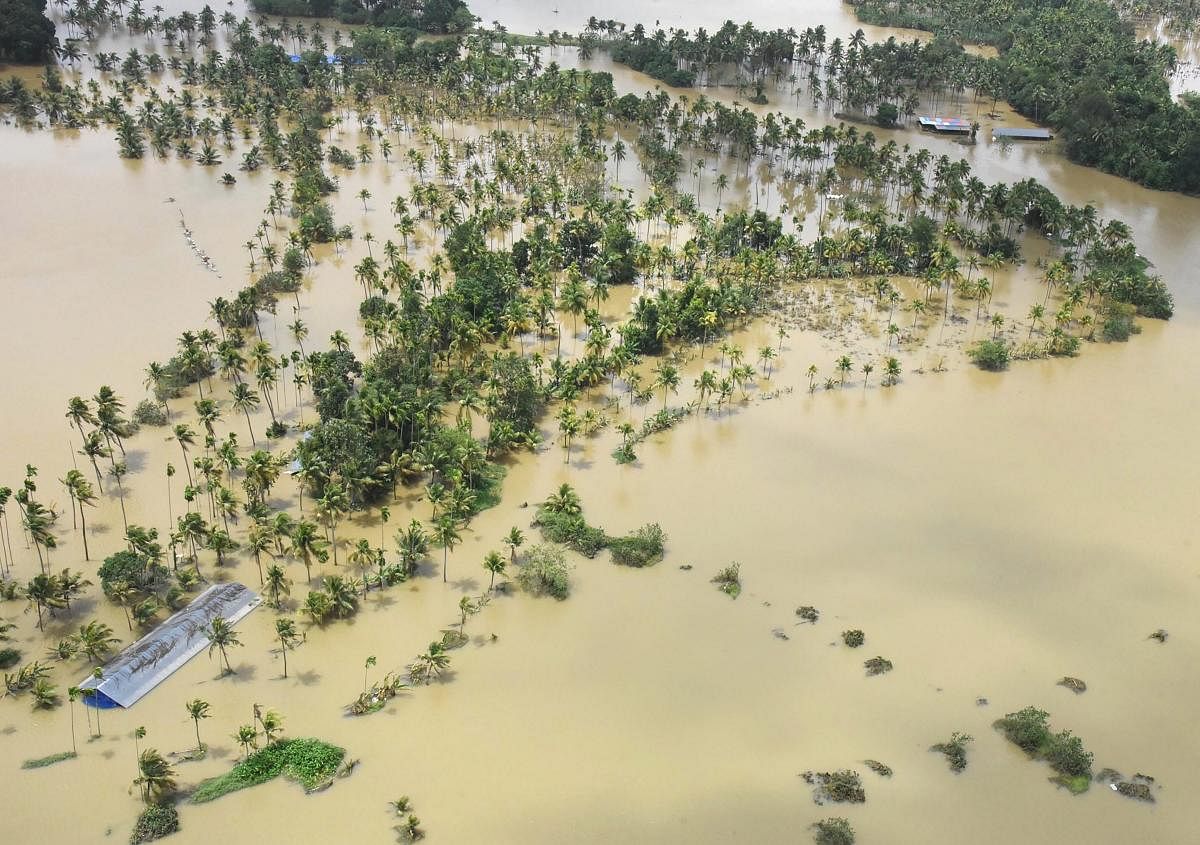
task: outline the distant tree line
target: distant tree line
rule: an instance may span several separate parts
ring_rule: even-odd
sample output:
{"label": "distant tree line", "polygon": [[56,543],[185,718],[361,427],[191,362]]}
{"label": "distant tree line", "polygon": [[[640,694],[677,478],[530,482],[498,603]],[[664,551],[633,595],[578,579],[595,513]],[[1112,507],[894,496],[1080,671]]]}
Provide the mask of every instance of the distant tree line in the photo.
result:
{"label": "distant tree line", "polygon": [[253,0],[254,10],[266,14],[335,18],[344,23],[359,24],[369,23],[389,27],[409,28],[431,33],[454,33],[468,31],[474,23],[474,17],[463,0],[381,0],[377,3],[366,0]]}

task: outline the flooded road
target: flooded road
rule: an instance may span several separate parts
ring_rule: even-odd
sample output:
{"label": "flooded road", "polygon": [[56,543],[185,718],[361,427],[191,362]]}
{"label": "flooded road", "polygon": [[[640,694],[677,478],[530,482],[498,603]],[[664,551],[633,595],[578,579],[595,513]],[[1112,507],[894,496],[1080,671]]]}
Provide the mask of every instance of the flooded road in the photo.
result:
{"label": "flooded road", "polygon": [[[70,747],[70,708],[31,713],[27,698],[0,700],[0,759],[17,794],[0,821],[6,842],[123,842],[138,810],[133,729],[165,753],[195,745],[184,702],[199,696],[213,705],[200,733],[213,749],[207,760],[177,766],[183,785],[224,771],[238,752],[232,736],[256,702],[284,714],[286,734],[335,741],[361,762],[352,777],[313,797],[283,780],[182,810],[178,842],[395,841],[390,800],[408,794],[431,842],[807,842],[807,825],[833,814],[849,817],[863,843],[1178,843],[1194,838],[1200,743],[1191,727],[1200,644],[1197,504],[1200,494],[1194,438],[1200,418],[1195,361],[1200,351],[1200,200],[1155,192],[1068,163],[1052,146],[970,147],[912,132],[874,132],[967,160],[986,182],[1037,177],[1066,200],[1125,220],[1176,296],[1177,316],[1122,344],[1087,344],[1078,359],[1015,363],[1007,374],[981,373],[953,358],[946,373],[906,373],[899,387],[807,392],[809,363],[828,371],[834,356],[823,339],[796,332],[784,342],[771,387],[782,395],[691,419],[643,444],[638,465],[614,464],[615,431],[582,441],[569,465],[553,441],[510,466],[501,505],[476,517],[449,558],[449,585],[440,583],[440,549],[416,580],[368,598],[359,616],[312,631],[282,679],[272,644],[274,614],[264,607],[242,621],[230,679],[202,654],[129,711],[103,713],[103,738],[87,743],[83,709],[75,709],[81,759],[22,773],[18,762]],[[259,223],[272,176],[264,171],[223,189],[212,170],[173,160],[121,161],[107,132],[37,134],[0,126],[0,181],[22,200],[0,205],[7,254],[0,271],[4,414],[0,421],[0,482],[15,487],[30,462],[47,492],[70,466],[65,400],[109,383],[134,406],[148,361],[168,358],[180,331],[204,324],[210,301],[244,284],[247,239]],[[575,557],[572,596],[565,602],[500,595],[466,626],[473,643],[454,654],[451,680],[403,695],[381,714],[350,720],[340,710],[362,690],[365,658],[378,657],[372,679],[401,666],[458,618],[458,599],[487,588],[481,559],[514,524],[536,540],[531,507],[565,481],[578,488],[589,521],[618,534],[657,521],[669,535],[666,560],[642,572]],[[1050,711],[1052,726],[1081,735],[1100,767],[1154,775],[1162,787],[1153,806],[1128,801],[1099,786],[1078,798],[1047,784],[1048,768],[1027,760],[990,727],[992,720],[1029,704]],[[347,255],[323,253],[300,300],[315,343],[358,324],[353,266],[367,251],[357,237]],[[146,429],[130,442],[130,522],[166,527],[165,464],[180,457],[164,430]],[[345,176],[333,211],[358,231],[391,232],[387,204],[411,176],[378,160]],[[81,608],[38,633],[22,602],[0,603],[28,660],[95,615],[129,642],[124,615],[93,589]],[[763,26],[857,28],[844,6],[813,0],[804,4],[750,3],[737,12]],[[515,31],[577,29],[594,9],[560,2],[558,15],[506,0],[474,11]],[[850,767],[863,773],[867,804],[817,807],[798,773]],[[719,26],[727,7],[648,3],[604,13],[630,21]],[[91,519],[93,558],[121,547],[120,510],[110,495]],[[958,730],[974,735],[967,771],[956,777],[928,747]],[[735,602],[708,581],[731,560],[741,562],[744,592]],[[431,512],[413,491],[395,504],[388,531]],[[586,66],[611,71],[622,92],[655,85],[599,56]],[[224,277],[201,267],[180,233],[179,210]],[[86,568],[76,532],[65,531],[54,565]],[[817,125],[832,118],[776,95],[770,104]],[[867,679],[861,661],[878,653],[896,663],[893,673]],[[258,584],[253,562],[243,556],[219,575]],[[749,350],[775,341],[759,324],[734,339]],[[19,576],[30,577],[37,561],[14,530]],[[360,514],[349,532],[378,539],[378,515]],[[267,316],[263,333],[283,351],[292,349],[286,333]],[[862,628],[867,645],[852,652],[839,642],[844,629]],[[821,610],[817,625],[795,625],[800,604]],[[1087,680],[1083,696],[1055,685],[1064,674]],[[293,600],[304,598],[303,568],[292,565]],[[861,764],[871,757],[896,771],[881,779]],[[80,679],[74,668],[55,675],[61,688]],[[365,213],[355,194],[364,186],[375,196]],[[555,62],[578,62],[572,50],[558,49]],[[734,100],[733,89],[711,89],[706,96]],[[1161,627],[1171,635],[1163,645],[1146,637]],[[172,404],[192,417],[189,396]],[[230,413],[222,426],[245,432]]]}

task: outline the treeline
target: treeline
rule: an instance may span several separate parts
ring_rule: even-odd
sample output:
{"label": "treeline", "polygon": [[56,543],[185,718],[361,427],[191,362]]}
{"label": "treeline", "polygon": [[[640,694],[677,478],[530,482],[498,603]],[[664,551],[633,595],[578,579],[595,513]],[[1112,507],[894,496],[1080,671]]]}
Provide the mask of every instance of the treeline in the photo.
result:
{"label": "treeline", "polygon": [[1177,64],[1173,48],[1137,39],[1133,28],[1102,0],[983,2],[979,0],[925,0],[916,4],[898,0],[863,0],[855,5],[859,17],[874,24],[922,28],[952,38],[995,44],[1001,51],[1001,57],[988,63],[998,67],[998,92],[1023,114],[1051,124],[1059,131],[1071,160],[1134,180],[1151,188],[1200,193],[1200,114],[1189,99],[1179,104],[1172,99],[1167,77]]}
{"label": "treeline", "polygon": [[45,16],[46,0],[0,0],[0,60],[31,63],[44,60],[52,56],[57,46],[54,24]]}
{"label": "treeline", "polygon": [[383,0],[371,3],[366,0],[253,0],[253,8],[260,13],[285,16],[332,17],[343,23],[356,24],[370,23],[380,26],[406,28],[432,33],[456,33],[468,31],[476,20],[463,0]]}

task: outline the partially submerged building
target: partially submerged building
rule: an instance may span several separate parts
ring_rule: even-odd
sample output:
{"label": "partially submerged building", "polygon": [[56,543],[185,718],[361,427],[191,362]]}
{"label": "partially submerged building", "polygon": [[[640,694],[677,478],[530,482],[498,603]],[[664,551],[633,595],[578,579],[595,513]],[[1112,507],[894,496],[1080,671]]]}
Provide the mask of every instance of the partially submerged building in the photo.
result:
{"label": "partially submerged building", "polygon": [[946,118],[922,115],[917,117],[922,130],[929,130],[943,134],[957,134],[966,135],[971,133],[971,123],[964,119],[955,117]]}
{"label": "partially submerged building", "polygon": [[1001,127],[995,127],[992,131],[993,140],[1009,139],[1014,140],[1051,140],[1053,136],[1050,130],[1041,128]]}
{"label": "partially submerged building", "polygon": [[84,698],[91,706],[104,709],[131,706],[210,644],[204,630],[217,617],[223,618],[232,625],[256,608],[262,600],[242,584],[233,582],[210,586],[184,608],[174,614],[149,633],[131,645],[102,668],[102,678],[90,677],[79,685],[80,690],[96,690]]}

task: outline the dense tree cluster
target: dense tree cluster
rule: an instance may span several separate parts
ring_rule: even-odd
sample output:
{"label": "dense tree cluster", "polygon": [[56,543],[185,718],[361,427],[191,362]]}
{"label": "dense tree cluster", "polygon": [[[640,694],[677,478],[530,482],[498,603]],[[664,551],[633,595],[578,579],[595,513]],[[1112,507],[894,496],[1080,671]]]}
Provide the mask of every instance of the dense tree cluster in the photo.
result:
{"label": "dense tree cluster", "polygon": [[35,62],[50,58],[57,46],[54,24],[45,16],[46,0],[0,0],[0,60],[20,62]]}
{"label": "dense tree cluster", "polygon": [[[1200,111],[1193,100],[1173,101],[1167,79],[1178,61],[1173,47],[1138,40],[1132,27],[1104,0],[1008,0],[1000,3],[977,0],[863,0],[855,6],[860,17],[872,23],[927,29],[951,38],[994,44],[1001,50],[1000,58],[986,62],[997,69],[995,92],[1010,101],[1022,114],[1051,123],[1061,133],[1071,159],[1136,181],[1152,188],[1200,193]],[[1196,14],[1181,5],[1180,14]]]}

